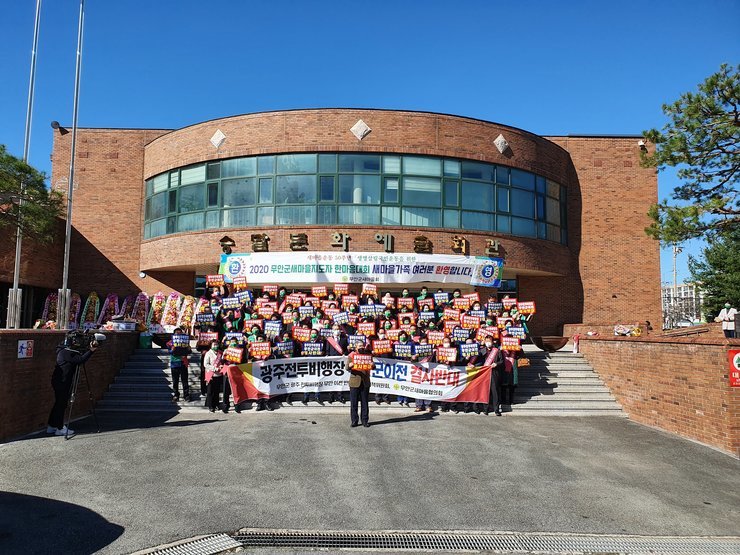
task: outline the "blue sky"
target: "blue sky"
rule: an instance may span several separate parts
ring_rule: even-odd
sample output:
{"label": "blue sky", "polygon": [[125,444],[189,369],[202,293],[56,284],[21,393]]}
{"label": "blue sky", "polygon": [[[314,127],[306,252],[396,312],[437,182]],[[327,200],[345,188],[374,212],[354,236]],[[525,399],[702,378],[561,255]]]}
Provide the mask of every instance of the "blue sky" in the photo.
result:
{"label": "blue sky", "polygon": [[[510,124],[543,135],[576,133],[631,134],[664,124],[661,105],[694,88],[724,62],[737,63],[740,56],[740,3],[734,0],[610,2],[576,1],[353,1],[87,0],[79,121],[80,126],[174,128],[217,117],[256,111],[311,107],[367,107],[425,110],[457,114]],[[31,145],[29,162],[45,171],[50,172],[51,120],[71,123],[78,0],[47,0],[43,3]],[[5,1],[0,26],[0,142],[16,155],[22,154],[35,0]],[[659,197],[666,198],[677,183],[673,171],[660,174]],[[693,241],[678,258],[679,280],[686,276],[686,254],[699,252],[700,244]],[[663,280],[670,280],[672,268],[670,251],[662,253]]]}

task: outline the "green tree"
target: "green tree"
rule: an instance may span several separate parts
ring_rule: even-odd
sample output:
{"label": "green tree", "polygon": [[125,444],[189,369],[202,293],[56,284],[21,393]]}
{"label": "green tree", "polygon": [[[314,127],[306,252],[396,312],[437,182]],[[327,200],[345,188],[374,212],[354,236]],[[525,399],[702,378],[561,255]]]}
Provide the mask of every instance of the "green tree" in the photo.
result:
{"label": "green tree", "polygon": [[654,222],[645,230],[647,234],[665,243],[679,243],[691,238],[708,237],[716,233],[736,228],[740,225],[740,197],[738,193],[738,184],[740,180],[740,154],[737,149],[740,139],[740,66],[734,67],[723,64],[719,72],[707,78],[698,88],[698,92],[686,92],[675,103],[663,105],[663,112],[670,120],[661,131],[654,129],[644,132],[644,137],[655,145],[655,152],[642,154],[642,165],[660,170],[668,166],[679,168],[677,176],[685,182],[674,189],[672,197],[678,204],[670,204],[668,200],[652,206],[649,213]]}
{"label": "green tree", "polygon": [[57,218],[62,214],[63,197],[59,192],[48,189],[45,184],[45,175],[18,158],[8,153],[4,145],[0,145],[0,229],[6,237],[14,237],[19,222],[24,236],[45,243],[52,240]]}
{"label": "green tree", "polygon": [[712,241],[708,247],[703,250],[700,258],[689,257],[689,268],[692,278],[705,292],[703,306],[708,318],[717,316],[725,302],[730,302],[734,307],[740,306],[740,229],[737,228],[717,235],[716,240]]}

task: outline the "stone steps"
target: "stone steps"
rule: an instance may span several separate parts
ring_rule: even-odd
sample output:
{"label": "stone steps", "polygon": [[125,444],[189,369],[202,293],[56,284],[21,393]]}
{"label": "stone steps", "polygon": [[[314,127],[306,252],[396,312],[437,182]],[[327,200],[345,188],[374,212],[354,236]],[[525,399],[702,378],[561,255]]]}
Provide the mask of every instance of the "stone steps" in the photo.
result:
{"label": "stone steps", "polygon": [[[568,352],[546,353],[534,350],[533,346],[525,345],[525,353],[532,365],[518,371],[519,383],[515,393],[515,404],[508,409],[513,415],[571,416],[624,415],[620,407],[602,381],[589,365],[582,355]],[[166,349],[137,349],[121,370],[105,397],[97,406],[101,411],[152,412],[204,411],[203,400],[200,395],[199,370],[199,354],[195,351],[190,358],[189,383],[193,398],[190,402],[181,401],[177,404],[172,402],[172,381],[168,365],[169,357]],[[300,396],[293,394],[294,402],[292,406],[283,403],[279,410],[318,412],[345,412],[348,405],[310,402],[305,407],[299,400]],[[413,410],[398,405],[395,401],[390,405],[377,405],[371,400],[371,410],[404,414]]]}

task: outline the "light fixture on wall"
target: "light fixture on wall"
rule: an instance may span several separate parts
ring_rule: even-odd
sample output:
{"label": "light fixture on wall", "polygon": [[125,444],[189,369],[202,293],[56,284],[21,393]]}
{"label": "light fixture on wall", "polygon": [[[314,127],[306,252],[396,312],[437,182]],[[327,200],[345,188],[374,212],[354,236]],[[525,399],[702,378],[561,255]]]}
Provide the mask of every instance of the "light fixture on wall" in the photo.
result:
{"label": "light fixture on wall", "polygon": [[144,272],[143,271],[139,272],[139,276],[142,280],[143,279],[147,277],[147,274]]}
{"label": "light fixture on wall", "polygon": [[58,121],[55,120],[50,123],[52,129],[57,130],[59,131],[60,135],[65,135],[69,133],[69,130],[68,130],[60,125]]}

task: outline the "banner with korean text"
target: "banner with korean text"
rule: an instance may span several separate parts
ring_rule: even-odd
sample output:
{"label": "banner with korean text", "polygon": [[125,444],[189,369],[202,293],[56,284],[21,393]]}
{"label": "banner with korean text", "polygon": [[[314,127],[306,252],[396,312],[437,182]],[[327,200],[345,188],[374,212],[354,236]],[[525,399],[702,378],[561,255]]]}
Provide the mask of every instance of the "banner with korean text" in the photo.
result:
{"label": "banner with korean text", "polygon": [[[370,373],[370,393],[391,394],[434,401],[488,403],[491,383],[491,367],[467,367],[433,363],[421,363],[381,358],[374,358],[374,367]],[[294,393],[345,391],[349,389],[348,381],[350,374],[346,367],[346,357],[303,357],[299,358],[268,360],[224,367],[230,381],[235,403]]]}
{"label": "banner with korean text", "polygon": [[237,278],[245,278],[248,283],[388,283],[416,283],[423,282],[468,284],[474,286],[499,287],[503,272],[503,259],[483,257],[436,254],[357,252],[292,252],[222,254],[219,271],[228,283]]}

